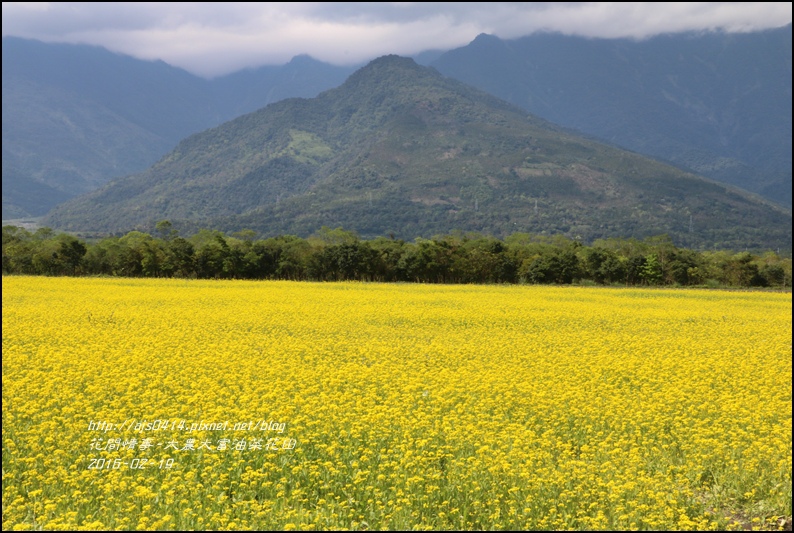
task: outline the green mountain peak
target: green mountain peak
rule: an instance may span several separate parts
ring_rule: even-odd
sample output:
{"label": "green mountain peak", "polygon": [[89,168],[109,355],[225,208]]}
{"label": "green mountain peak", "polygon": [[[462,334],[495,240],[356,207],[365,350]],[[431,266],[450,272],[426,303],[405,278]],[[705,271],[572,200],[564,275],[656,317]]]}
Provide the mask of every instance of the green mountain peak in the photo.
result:
{"label": "green mountain peak", "polygon": [[183,140],[176,149],[144,173],[120,179],[54,210],[46,222],[62,229],[113,232],[152,228],[158,220],[169,219],[186,230],[211,227],[228,231],[250,228],[267,235],[290,233],[307,236],[322,226],[342,226],[366,237],[392,233],[405,239],[459,230],[478,231],[501,236],[517,232],[560,233],[587,241],[604,237],[641,237],[668,232],[679,245],[705,247],[791,247],[791,214],[751,196],[641,156],[576,136],[491,96],[399,56],[382,56],[357,71],[341,86],[311,99],[287,99]]}

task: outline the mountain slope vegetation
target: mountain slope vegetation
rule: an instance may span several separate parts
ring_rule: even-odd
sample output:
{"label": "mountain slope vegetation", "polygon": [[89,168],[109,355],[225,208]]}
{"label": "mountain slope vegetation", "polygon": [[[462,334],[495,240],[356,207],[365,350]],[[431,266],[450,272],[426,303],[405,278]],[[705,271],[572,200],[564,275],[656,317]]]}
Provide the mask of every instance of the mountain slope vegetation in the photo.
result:
{"label": "mountain slope vegetation", "polygon": [[[755,193],[784,206],[791,207],[791,27],[743,34],[710,33],[664,35],[642,41],[623,39],[591,39],[542,33],[507,41],[483,34],[465,47],[446,52],[436,50],[416,55],[416,60],[555,123]],[[3,37],[3,219],[36,216],[72,197],[95,189],[111,179],[145,170],[189,135],[288,97],[311,97],[341,84],[354,68],[332,66],[300,55],[284,66],[263,66],[206,81],[160,61],[142,61],[97,47],[51,43]]]}
{"label": "mountain slope vegetation", "polygon": [[264,235],[288,234],[307,235],[322,226],[342,226],[366,237],[392,234],[409,239],[457,230],[480,231],[500,236],[521,231],[563,235],[587,241],[605,237],[639,237],[668,232],[679,245],[707,247],[791,247],[791,214],[748,195],[659,162],[573,134],[494,97],[399,56],[385,56],[356,71],[342,86],[310,99],[286,99],[186,139],[148,171],[118,180],[53,210],[45,222],[59,228],[76,231],[123,232],[133,228],[152,229],[157,220],[170,219],[176,227],[193,230],[205,225],[228,232],[248,227]]}
{"label": "mountain slope vegetation", "polygon": [[495,95],[555,123],[578,130],[635,151],[657,157],[706,176],[753,191],[783,205],[791,207],[792,152],[792,24],[777,29],[748,33],[700,33],[663,35],[640,41],[625,39],[595,39],[543,33],[506,41],[485,33],[466,46],[450,51],[431,63],[438,71]]}
{"label": "mountain slope vegetation", "polygon": [[3,144],[3,219],[38,216],[71,197],[93,190],[113,178],[145,170],[187,136],[289,96],[313,97],[323,90],[340,85],[353,69],[333,66],[302,56],[283,66],[247,70],[213,80],[203,79],[159,61],[143,61],[94,46],[45,43],[3,36],[2,56]]}

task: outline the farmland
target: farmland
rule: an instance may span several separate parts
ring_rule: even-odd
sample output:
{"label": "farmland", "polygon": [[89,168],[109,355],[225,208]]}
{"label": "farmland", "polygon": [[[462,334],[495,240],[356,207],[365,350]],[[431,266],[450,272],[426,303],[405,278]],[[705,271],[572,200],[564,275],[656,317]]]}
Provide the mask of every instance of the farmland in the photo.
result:
{"label": "farmland", "polygon": [[792,428],[791,293],[561,287],[4,277],[3,282],[3,529],[736,529],[774,529],[791,514]]}

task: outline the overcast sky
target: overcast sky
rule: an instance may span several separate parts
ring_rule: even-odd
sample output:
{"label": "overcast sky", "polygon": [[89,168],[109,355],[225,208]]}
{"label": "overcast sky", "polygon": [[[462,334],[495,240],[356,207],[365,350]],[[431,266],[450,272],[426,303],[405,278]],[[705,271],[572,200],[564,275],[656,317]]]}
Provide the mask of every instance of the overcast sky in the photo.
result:
{"label": "overcast sky", "polygon": [[95,44],[143,59],[159,59],[207,78],[247,67],[286,63],[298,53],[336,64],[354,65],[388,53],[407,55],[430,49],[449,49],[466,45],[482,32],[508,39],[540,31],[554,31],[591,37],[620,37],[643,38],[662,33],[694,30],[743,32],[783,26],[792,21],[792,3],[709,2],[705,3],[592,3],[558,2],[511,3],[188,3],[31,3],[3,2],[1,33],[46,41]]}

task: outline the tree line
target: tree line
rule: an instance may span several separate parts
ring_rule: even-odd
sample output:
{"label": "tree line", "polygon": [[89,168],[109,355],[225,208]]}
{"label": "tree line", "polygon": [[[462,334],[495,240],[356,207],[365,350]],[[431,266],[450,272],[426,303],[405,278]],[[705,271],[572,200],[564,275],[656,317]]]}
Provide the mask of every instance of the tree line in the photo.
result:
{"label": "tree line", "polygon": [[362,240],[354,232],[324,227],[308,238],[286,235],[258,240],[254,231],[245,230],[227,235],[219,231],[202,230],[188,238],[180,237],[167,220],[159,222],[153,235],[134,230],[120,237],[109,237],[90,243],[68,234],[58,233],[47,227],[32,232],[16,226],[2,227],[2,274],[197,278],[202,279],[266,279],[332,281],[350,280],[387,282],[572,284],[791,288],[792,259],[771,251],[763,254],[722,251],[697,251],[676,247],[667,235],[638,239],[601,239],[589,246],[563,237],[517,233],[503,239],[472,233],[455,233],[407,242],[390,237]]}

